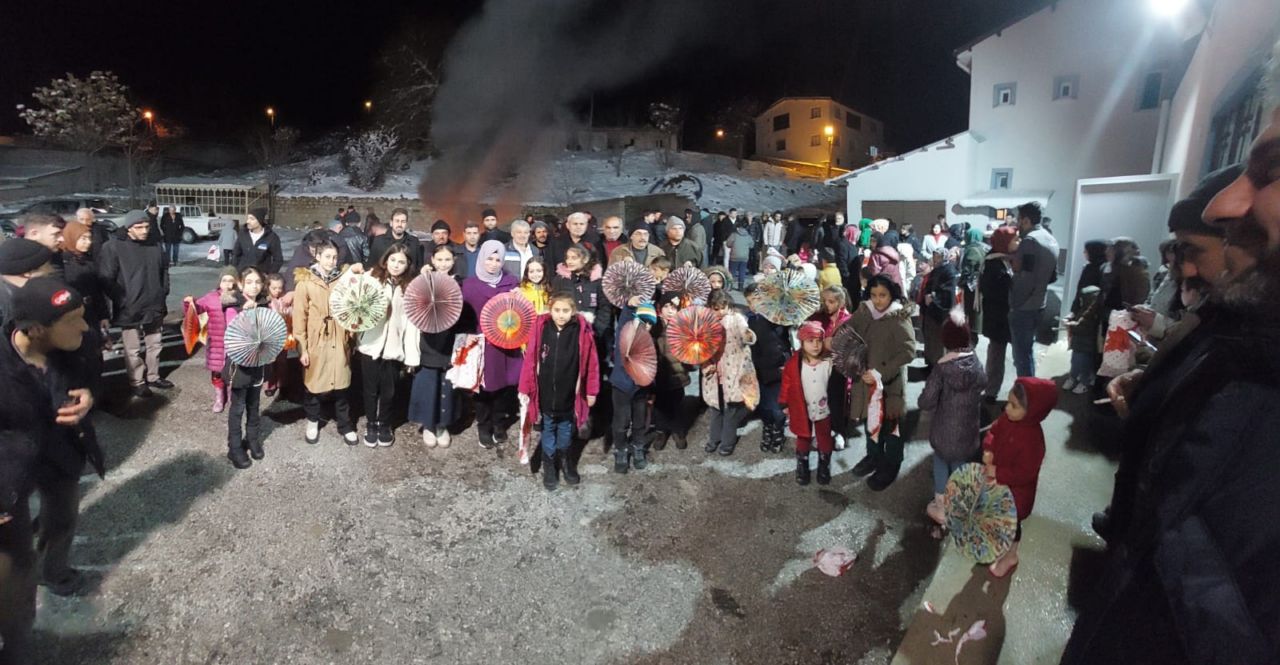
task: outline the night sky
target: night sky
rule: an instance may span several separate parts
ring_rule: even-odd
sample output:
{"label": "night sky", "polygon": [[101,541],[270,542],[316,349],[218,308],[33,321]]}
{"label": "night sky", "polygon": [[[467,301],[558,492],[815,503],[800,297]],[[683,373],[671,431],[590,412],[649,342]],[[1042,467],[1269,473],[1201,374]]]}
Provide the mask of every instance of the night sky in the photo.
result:
{"label": "night sky", "polygon": [[[30,102],[30,90],[68,71],[83,75],[94,69],[115,70],[143,104],[187,127],[194,138],[231,141],[265,119],[263,108],[275,106],[281,123],[297,126],[309,137],[365,120],[360,103],[373,94],[379,76],[379,54],[405,35],[416,35],[441,55],[457,27],[478,18],[483,3],[440,0],[411,3],[376,0],[336,3],[290,3],[238,0],[168,3],[85,0],[56,2],[8,2],[0,12],[0,135],[27,131],[13,106]],[[953,49],[1044,2],[1040,0],[815,0],[767,1],[687,0],[705,5],[704,25],[696,26],[701,38],[690,40],[645,77],[596,92],[595,115],[601,125],[643,119],[647,102],[662,98],[679,101],[687,112],[685,145],[696,150],[710,140],[712,114],[719,105],[740,97],[756,98],[762,105],[784,95],[831,96],[887,123],[889,145],[905,150],[961,130],[966,126],[968,77],[954,65]],[[619,49],[643,49],[647,38],[642,27],[616,44]],[[604,0],[529,0],[573,4],[598,12]],[[493,44],[520,58],[521,43]]]}

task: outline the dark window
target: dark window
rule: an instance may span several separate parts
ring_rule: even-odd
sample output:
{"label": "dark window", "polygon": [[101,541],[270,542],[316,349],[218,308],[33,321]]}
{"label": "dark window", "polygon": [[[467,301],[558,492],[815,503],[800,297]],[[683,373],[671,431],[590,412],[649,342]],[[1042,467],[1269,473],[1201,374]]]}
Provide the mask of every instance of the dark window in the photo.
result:
{"label": "dark window", "polygon": [[1012,169],[993,169],[991,177],[991,190],[1006,190],[1011,189],[1012,183]]}
{"label": "dark window", "polygon": [[786,151],[786,139],[778,139],[775,144],[776,151],[781,152]]}
{"label": "dark window", "polygon": [[860,131],[862,122],[861,116],[854,113],[848,113],[845,118],[847,127]]}
{"label": "dark window", "polygon": [[773,121],[773,131],[781,131],[790,128],[790,120],[789,113],[785,113],[774,116]]}
{"label": "dark window", "polygon": [[821,139],[819,135],[811,135],[810,146],[821,146]]}
{"label": "dark window", "polygon": [[811,118],[822,118],[821,108],[819,107],[811,107]]}
{"label": "dark window", "polygon": [[993,107],[1006,106],[1011,106],[1016,104],[1016,83],[1001,83],[994,86],[993,95]]}
{"label": "dark window", "polygon": [[1144,77],[1138,106],[1138,110],[1143,110],[1154,109],[1158,107],[1161,101],[1162,86],[1163,78],[1163,72],[1157,71],[1149,73]]}

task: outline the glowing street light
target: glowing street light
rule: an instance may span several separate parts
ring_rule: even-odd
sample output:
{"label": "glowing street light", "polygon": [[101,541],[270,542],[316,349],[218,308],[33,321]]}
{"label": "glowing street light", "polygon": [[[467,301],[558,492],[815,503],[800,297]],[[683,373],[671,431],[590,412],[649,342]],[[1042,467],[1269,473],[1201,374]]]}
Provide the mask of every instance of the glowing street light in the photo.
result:
{"label": "glowing street light", "polygon": [[142,114],[143,118],[147,123],[149,132],[153,132],[154,128],[153,125],[154,115],[151,110],[144,110]]}
{"label": "glowing street light", "polygon": [[276,114],[274,108],[269,106],[264,110],[269,119],[272,129],[274,129],[274,123]]}
{"label": "glowing street light", "polygon": [[725,131],[721,128],[717,128],[715,131],[715,135],[717,139],[723,139],[725,136]]}
{"label": "glowing street light", "polygon": [[833,125],[829,124],[825,126],[823,131],[828,145],[827,178],[830,178],[832,166],[835,130]]}
{"label": "glowing street light", "polygon": [[374,103],[370,100],[365,100],[363,104],[364,110],[367,112],[371,112]]}

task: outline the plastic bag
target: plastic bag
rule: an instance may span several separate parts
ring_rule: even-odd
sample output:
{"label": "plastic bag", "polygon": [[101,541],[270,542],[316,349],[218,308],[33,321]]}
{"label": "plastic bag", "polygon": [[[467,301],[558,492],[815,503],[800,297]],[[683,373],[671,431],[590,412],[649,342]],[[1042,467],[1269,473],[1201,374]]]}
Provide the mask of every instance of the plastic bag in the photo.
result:
{"label": "plastic bag", "polygon": [[206,257],[209,261],[220,262],[222,257],[222,249],[217,245],[215,244],[210,246],[207,252]]}
{"label": "plastic bag", "polygon": [[458,335],[455,340],[451,358],[451,368],[446,371],[445,378],[451,382],[456,390],[479,391],[483,373],[483,358],[485,343],[483,335]]}
{"label": "plastic bag", "polygon": [[1101,365],[1097,373],[1103,377],[1116,377],[1132,369],[1136,365],[1135,346],[1132,340],[1128,335],[1128,331],[1137,329],[1138,325],[1128,311],[1124,310],[1111,311],[1108,321],[1108,325],[1104,340],[1103,353]]}
{"label": "plastic bag", "polygon": [[828,576],[837,577],[841,576],[856,562],[856,555],[846,548],[842,547],[822,548],[814,555],[813,562],[815,567]]}

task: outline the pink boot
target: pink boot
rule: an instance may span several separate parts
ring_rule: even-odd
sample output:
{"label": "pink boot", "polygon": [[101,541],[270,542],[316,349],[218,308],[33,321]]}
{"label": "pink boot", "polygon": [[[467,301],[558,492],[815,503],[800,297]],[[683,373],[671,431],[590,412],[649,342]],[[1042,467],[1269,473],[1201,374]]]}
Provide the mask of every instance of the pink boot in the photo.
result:
{"label": "pink boot", "polygon": [[224,385],[215,385],[214,388],[215,393],[212,408],[212,413],[222,413],[226,404],[226,391]]}

